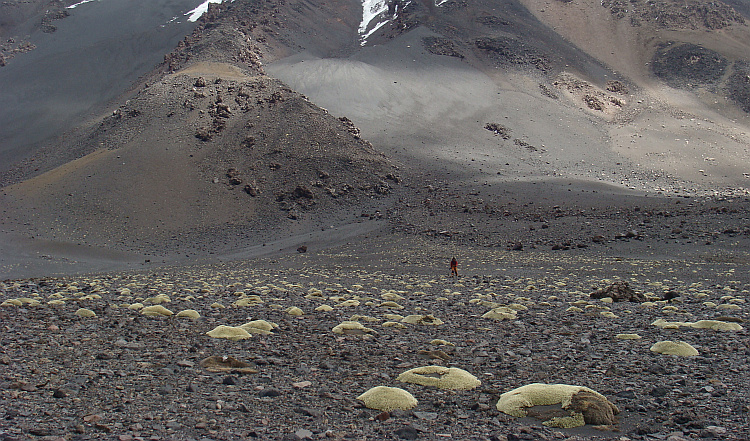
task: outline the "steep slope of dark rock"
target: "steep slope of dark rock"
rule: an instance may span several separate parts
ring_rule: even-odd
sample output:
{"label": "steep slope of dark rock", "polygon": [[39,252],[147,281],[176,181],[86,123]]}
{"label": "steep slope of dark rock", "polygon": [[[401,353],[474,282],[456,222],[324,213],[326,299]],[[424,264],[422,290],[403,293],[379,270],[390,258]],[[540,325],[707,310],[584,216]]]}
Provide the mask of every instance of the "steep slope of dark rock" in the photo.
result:
{"label": "steep slope of dark rock", "polygon": [[740,62],[734,64],[732,73],[727,82],[728,94],[734,101],[742,107],[744,111],[750,113],[750,61]]}
{"label": "steep slope of dark rock", "polygon": [[703,85],[714,85],[725,75],[729,61],[718,53],[692,44],[668,44],[659,48],[655,54],[652,66],[655,75],[670,85],[676,87],[695,87]]}
{"label": "steep slope of dark rock", "polygon": [[177,2],[165,0],[108,1],[90,2],[68,9],[76,1],[12,0],[0,3],[0,65],[0,85],[0,174],[21,160],[30,158],[50,140],[73,129],[88,119],[99,115],[110,101],[117,100],[153,69],[184,35],[195,26],[182,15],[196,0]]}
{"label": "steep slope of dark rock", "polygon": [[187,63],[201,60],[224,61],[236,63],[248,63],[257,67],[257,56],[268,62],[305,49],[323,56],[336,56],[352,52],[358,48],[356,30],[362,15],[362,4],[355,0],[342,0],[321,3],[308,0],[259,1],[251,0],[242,2],[226,2],[219,4],[211,4],[207,13],[202,17],[192,35],[186,37],[166,59],[169,69],[174,70]]}
{"label": "steep slope of dark rock", "polygon": [[684,2],[643,0],[631,0],[627,2],[620,0],[606,0],[601,3],[603,7],[608,8],[613,16],[619,19],[627,18],[633,26],[639,26],[645,23],[661,28],[704,29],[713,30],[725,28],[734,24],[745,24],[745,18],[726,2],[720,2],[688,1]]}
{"label": "steep slope of dark rock", "polygon": [[538,20],[520,1],[500,2],[487,0],[469,1],[451,1],[435,2],[427,1],[411,2],[385,26],[383,31],[373,35],[368,41],[377,44],[420,26],[425,27],[442,36],[444,45],[449,45],[453,56],[460,55],[473,65],[485,71],[500,67],[511,67],[558,74],[562,70],[571,68],[597,79],[603,79],[605,74],[613,74],[598,61],[558,35],[554,30]]}

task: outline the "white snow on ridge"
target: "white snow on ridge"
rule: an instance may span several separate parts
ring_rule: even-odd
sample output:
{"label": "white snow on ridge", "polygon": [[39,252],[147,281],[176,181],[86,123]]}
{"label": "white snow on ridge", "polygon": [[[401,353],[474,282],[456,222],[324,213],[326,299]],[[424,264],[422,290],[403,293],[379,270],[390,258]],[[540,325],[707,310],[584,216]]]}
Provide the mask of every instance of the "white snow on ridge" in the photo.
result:
{"label": "white snow on ridge", "polygon": [[[188,17],[188,21],[195,22],[208,11],[208,3],[221,3],[227,0],[205,0],[197,7],[183,14],[184,16]],[[98,2],[102,0],[82,0],[77,3],[71,5],[66,9],[74,9],[84,4],[94,2]],[[179,22],[178,17],[174,17],[166,23]],[[196,4],[192,2],[185,2],[188,3]],[[235,0],[229,0],[233,2]]]}
{"label": "white snow on ridge", "polygon": [[448,1],[449,0],[436,0],[435,5],[436,6],[440,6]]}
{"label": "white snow on ridge", "polygon": [[361,37],[362,39],[361,44],[363,47],[366,43],[368,37],[374,33],[384,25],[388,23],[391,20],[386,20],[381,22],[374,26],[371,30]]}
{"label": "white snow on ridge", "polygon": [[100,1],[98,0],[83,0],[79,2],[74,4],[67,7],[67,9],[73,9],[80,5],[91,2],[96,1]]}
{"label": "white snow on ridge", "polygon": [[[360,44],[363,46],[367,43],[367,38],[374,33],[393,18],[397,18],[399,11],[399,5],[397,5],[393,12],[393,17],[389,17],[384,13],[388,12],[388,0],[362,0],[362,21],[359,25]],[[367,28],[369,28],[372,21],[378,18],[379,16],[383,20],[379,22],[368,31]],[[406,7],[412,2],[406,2]]]}
{"label": "white snow on ridge", "polygon": [[359,27],[359,33],[364,35],[367,31],[367,28],[370,22],[388,9],[387,0],[362,0],[363,6],[363,18],[361,23]]}
{"label": "white snow on ridge", "polygon": [[[369,37],[379,29],[392,20],[398,17],[400,10],[411,4],[411,1],[407,1],[403,4],[399,3],[395,5],[392,17],[388,16],[389,4],[389,0],[362,0],[363,10],[363,18],[358,29],[358,33],[360,36],[360,42],[361,46],[365,46]],[[369,30],[371,22],[379,17],[380,21]],[[398,6],[403,6],[402,8]]]}
{"label": "white snow on ridge", "polygon": [[[185,16],[189,16],[187,21],[193,22],[197,21],[201,16],[207,12],[210,3],[214,3],[219,4],[223,2],[223,0],[205,0],[204,2],[194,9],[184,14]],[[235,0],[231,0],[232,2]]]}
{"label": "white snow on ridge", "polygon": [[[183,15],[188,17],[187,21],[193,22],[197,21],[201,16],[207,12],[210,3],[221,3],[226,0],[204,0],[200,5],[193,9],[183,14]],[[82,0],[78,2],[67,7],[67,9],[73,9],[81,5],[92,2],[102,0]],[[168,23],[176,22],[178,19],[178,17],[173,17]],[[384,4],[386,0],[382,0]],[[231,0],[232,2],[235,0]]]}
{"label": "white snow on ridge", "polygon": [[388,10],[387,0],[362,0],[363,10],[363,18],[358,29],[358,32],[361,37],[361,45],[364,46],[368,37],[374,32],[388,22],[388,19],[379,23],[372,29],[368,33],[368,28],[371,22],[379,16]]}

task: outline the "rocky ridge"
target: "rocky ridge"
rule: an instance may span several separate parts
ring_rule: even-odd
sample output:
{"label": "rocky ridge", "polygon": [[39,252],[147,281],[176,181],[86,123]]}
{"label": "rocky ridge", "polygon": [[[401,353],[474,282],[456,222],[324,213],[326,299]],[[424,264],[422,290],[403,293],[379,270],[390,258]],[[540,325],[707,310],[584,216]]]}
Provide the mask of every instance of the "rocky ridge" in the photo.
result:
{"label": "rocky ridge", "polygon": [[613,16],[619,19],[628,19],[633,26],[640,26],[643,22],[662,28],[695,29],[702,29],[715,30],[738,24],[745,24],[746,18],[731,6],[723,2],[692,1],[688,2],[658,1],[624,1],[618,0],[610,1],[602,1],[601,6],[607,8]]}

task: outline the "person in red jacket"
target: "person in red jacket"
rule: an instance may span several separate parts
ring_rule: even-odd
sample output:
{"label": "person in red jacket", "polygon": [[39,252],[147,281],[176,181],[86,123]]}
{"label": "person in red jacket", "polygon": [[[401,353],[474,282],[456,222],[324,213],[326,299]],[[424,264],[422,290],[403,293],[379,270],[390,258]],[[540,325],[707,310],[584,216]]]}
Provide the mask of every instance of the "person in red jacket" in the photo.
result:
{"label": "person in red jacket", "polygon": [[457,278],[458,277],[457,266],[457,261],[455,257],[453,257],[450,263],[451,277],[453,277]]}

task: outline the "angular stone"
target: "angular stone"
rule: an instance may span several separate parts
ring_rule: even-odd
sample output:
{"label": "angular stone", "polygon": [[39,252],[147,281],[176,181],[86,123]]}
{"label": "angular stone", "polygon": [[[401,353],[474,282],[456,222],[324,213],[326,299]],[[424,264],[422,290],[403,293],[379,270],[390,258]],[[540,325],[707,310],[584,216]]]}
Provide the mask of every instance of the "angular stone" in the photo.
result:
{"label": "angular stone", "polygon": [[258,396],[261,397],[276,397],[281,395],[281,393],[278,389],[272,388],[265,388],[258,392]]}
{"label": "angular stone", "polygon": [[411,426],[405,426],[394,431],[394,433],[399,439],[413,440],[417,439],[419,435],[418,430]]}

